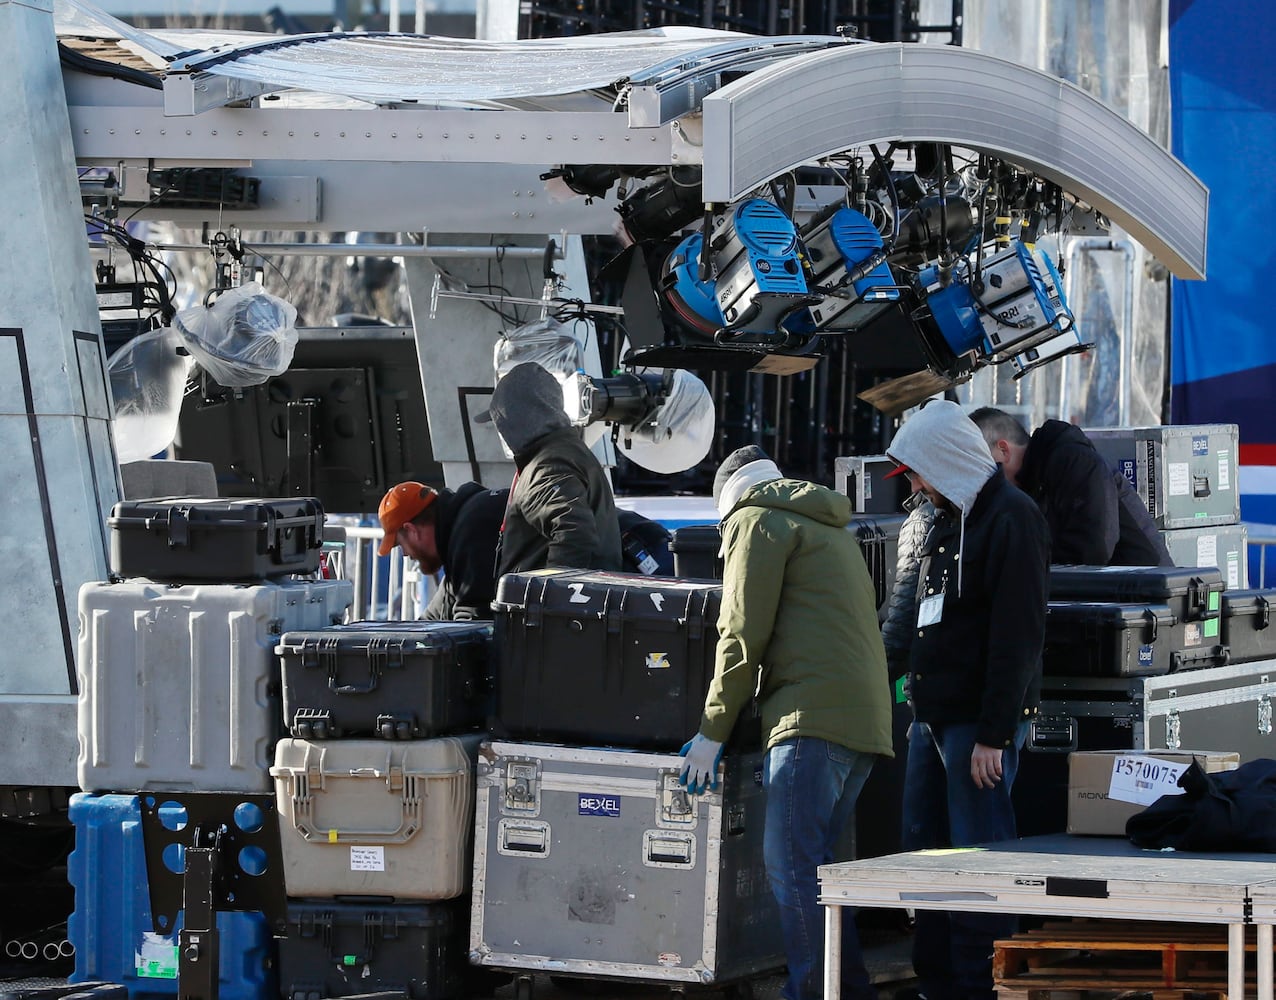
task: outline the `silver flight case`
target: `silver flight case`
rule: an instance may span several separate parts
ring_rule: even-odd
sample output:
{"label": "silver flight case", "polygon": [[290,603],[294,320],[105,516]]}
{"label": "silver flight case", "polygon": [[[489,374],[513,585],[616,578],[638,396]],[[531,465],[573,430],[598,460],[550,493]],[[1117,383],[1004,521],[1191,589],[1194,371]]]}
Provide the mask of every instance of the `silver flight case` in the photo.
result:
{"label": "silver flight case", "polygon": [[478,765],[470,961],[485,966],[602,978],[699,984],[723,982],[779,968],[784,964],[777,909],[767,881],[762,854],[764,810],[760,752],[724,757],[725,774],[718,791],[690,797],[677,781],[684,760],[675,755],[493,741],[482,746]]}

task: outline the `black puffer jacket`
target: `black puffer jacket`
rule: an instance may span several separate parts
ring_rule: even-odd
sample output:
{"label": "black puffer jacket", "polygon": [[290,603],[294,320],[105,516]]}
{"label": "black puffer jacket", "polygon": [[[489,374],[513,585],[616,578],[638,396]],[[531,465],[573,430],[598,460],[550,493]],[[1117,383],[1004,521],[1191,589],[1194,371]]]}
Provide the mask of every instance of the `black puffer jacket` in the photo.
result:
{"label": "black puffer jacket", "polygon": [[941,509],[924,546],[918,602],[942,593],[942,617],[932,625],[918,625],[910,654],[909,694],[916,720],[928,723],[977,722],[976,741],[987,746],[1004,747],[1011,742],[1018,724],[1034,714],[1039,700],[1047,595],[1049,538],[1046,524],[1035,504],[997,470],[981,488],[965,521],[964,539],[959,516]]}
{"label": "black puffer jacket", "polygon": [[893,588],[888,600],[885,618],[882,625],[882,636],[886,652],[889,675],[892,683],[907,671],[909,652],[916,629],[917,611],[916,596],[922,548],[934,521],[935,508],[922,492],[916,492],[903,503],[908,515],[899,530],[896,573]]}
{"label": "black puffer jacket", "polygon": [[481,484],[470,482],[459,487],[455,493],[441,494],[435,524],[435,543],[443,558],[444,579],[427,606],[424,616],[427,620],[475,619],[487,620],[492,618],[491,604],[495,596],[497,542],[509,495],[509,490],[487,490]]}
{"label": "black puffer jacket", "polygon": [[1141,499],[1121,474],[1110,467],[1079,428],[1059,420],[1047,420],[1032,434],[1018,478],[1021,488],[1036,500],[1050,527],[1052,564],[1169,566],[1173,564],[1165,544]]}

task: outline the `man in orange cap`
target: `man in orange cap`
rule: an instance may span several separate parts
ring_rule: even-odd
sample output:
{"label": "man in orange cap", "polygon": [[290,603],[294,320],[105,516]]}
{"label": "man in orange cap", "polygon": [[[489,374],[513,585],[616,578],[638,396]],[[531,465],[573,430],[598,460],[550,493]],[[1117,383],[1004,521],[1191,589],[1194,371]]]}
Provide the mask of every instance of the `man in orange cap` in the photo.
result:
{"label": "man in orange cap", "polygon": [[432,509],[439,495],[434,489],[419,482],[409,481],[397,485],[387,492],[380,503],[378,515],[384,534],[377,555],[387,556],[397,543],[410,558],[416,559],[425,573],[434,574],[443,566],[434,538],[434,513]]}
{"label": "man in orange cap", "polygon": [[384,535],[378,553],[386,556],[397,544],[409,558],[416,559],[423,573],[434,575],[441,569],[446,573],[441,586],[435,591],[423,615],[427,620],[490,619],[495,587],[496,548],[509,491],[489,490],[477,483],[467,483],[455,490],[436,491],[420,482],[404,482],[392,488],[383,498],[378,512]]}

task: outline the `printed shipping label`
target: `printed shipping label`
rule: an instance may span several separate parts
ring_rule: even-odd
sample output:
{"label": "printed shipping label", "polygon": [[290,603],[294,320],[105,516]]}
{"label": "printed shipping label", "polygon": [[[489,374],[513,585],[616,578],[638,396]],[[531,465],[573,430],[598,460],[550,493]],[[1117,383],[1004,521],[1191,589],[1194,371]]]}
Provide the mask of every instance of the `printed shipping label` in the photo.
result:
{"label": "printed shipping label", "polygon": [[1221,491],[1230,491],[1230,456],[1228,451],[1223,451],[1219,453],[1218,464],[1218,489]]}
{"label": "printed shipping label", "polygon": [[371,847],[367,846],[351,846],[350,851],[350,871],[385,872],[385,866],[384,847],[378,846]]}
{"label": "printed shipping label", "polygon": [[1126,756],[1119,756],[1114,759],[1108,793],[1109,798],[1139,805],[1148,806],[1164,795],[1182,794],[1182,790],[1177,785],[1178,778],[1189,766],[1185,763],[1173,763],[1153,758]]}
{"label": "printed shipping label", "polygon": [[1217,558],[1217,536],[1212,533],[1198,537],[1196,545],[1196,567],[1215,567],[1219,565]]}
{"label": "printed shipping label", "polygon": [[1190,463],[1167,463],[1167,496],[1186,496],[1190,494]]}
{"label": "printed shipping label", "polygon": [[1240,565],[1239,554],[1229,552],[1227,558],[1227,568],[1226,572],[1227,580],[1226,585],[1229,590],[1239,589],[1241,585],[1240,582]]}

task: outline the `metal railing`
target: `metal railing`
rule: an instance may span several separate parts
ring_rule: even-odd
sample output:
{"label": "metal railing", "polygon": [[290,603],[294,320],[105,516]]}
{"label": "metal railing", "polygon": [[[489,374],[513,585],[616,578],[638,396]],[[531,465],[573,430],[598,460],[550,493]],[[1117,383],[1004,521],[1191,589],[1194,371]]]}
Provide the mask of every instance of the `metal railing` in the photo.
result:
{"label": "metal railing", "polygon": [[1258,579],[1256,583],[1251,579],[1250,585],[1257,589],[1266,589],[1266,569],[1267,551],[1270,546],[1276,545],[1276,524],[1268,524],[1252,522],[1245,522],[1247,548],[1252,549],[1256,547],[1259,549],[1259,564]]}
{"label": "metal railing", "polygon": [[344,539],[334,538],[325,542],[325,562],[331,576],[352,581],[354,596],[348,620],[413,620],[419,617],[437,585],[433,577],[423,575],[415,561],[409,558],[396,546],[387,557],[378,557],[377,550],[383,535],[381,528],[372,526],[333,525],[344,532]]}

